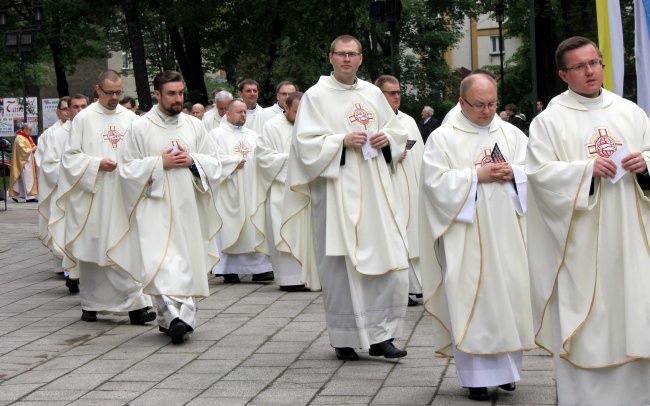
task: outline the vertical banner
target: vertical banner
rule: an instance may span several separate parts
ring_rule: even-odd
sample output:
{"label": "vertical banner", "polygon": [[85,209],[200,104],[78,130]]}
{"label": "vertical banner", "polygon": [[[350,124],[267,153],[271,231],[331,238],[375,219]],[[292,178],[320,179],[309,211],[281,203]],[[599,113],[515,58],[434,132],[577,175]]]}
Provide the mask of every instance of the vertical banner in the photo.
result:
{"label": "vertical banner", "polygon": [[650,24],[650,0],[634,0],[635,22],[635,53],[636,65],[637,87],[637,103],[646,113],[650,115],[650,34],[649,30]]}
{"label": "vertical banner", "polygon": [[43,129],[47,129],[58,121],[56,114],[56,112],[59,100],[58,98],[50,98],[46,99],[41,99],[41,108],[43,119]]}
{"label": "vertical banner", "polygon": [[598,39],[599,47],[603,55],[603,62],[606,66],[604,73],[604,82],[603,87],[621,96],[623,92],[624,64],[624,53],[622,25],[619,0],[596,0],[598,33]]}

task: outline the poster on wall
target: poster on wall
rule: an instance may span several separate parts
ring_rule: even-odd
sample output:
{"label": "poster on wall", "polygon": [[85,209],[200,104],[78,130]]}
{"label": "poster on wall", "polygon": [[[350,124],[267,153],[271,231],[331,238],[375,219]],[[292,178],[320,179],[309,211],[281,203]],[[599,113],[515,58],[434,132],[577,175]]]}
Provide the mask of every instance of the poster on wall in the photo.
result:
{"label": "poster on wall", "polygon": [[[24,119],[23,106],[23,98],[0,98],[0,118],[4,123],[6,119],[10,119],[13,123],[13,130],[12,134],[15,134]],[[26,99],[27,103],[27,122],[32,123],[32,136],[36,135],[40,133],[38,125],[38,103],[36,97],[29,97]]]}
{"label": "poster on wall", "polygon": [[58,120],[56,113],[57,108],[59,100],[58,98],[49,98],[47,99],[42,99],[41,102],[42,111],[43,119],[43,128],[46,129],[55,124]]}

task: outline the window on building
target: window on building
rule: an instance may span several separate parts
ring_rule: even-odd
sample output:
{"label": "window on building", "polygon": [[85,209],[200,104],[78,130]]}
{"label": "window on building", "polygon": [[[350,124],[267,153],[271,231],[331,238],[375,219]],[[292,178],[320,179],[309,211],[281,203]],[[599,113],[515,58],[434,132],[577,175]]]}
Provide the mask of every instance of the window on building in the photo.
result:
{"label": "window on building", "polygon": [[129,62],[128,53],[124,52],[122,52],[122,69],[125,70],[129,69]]}
{"label": "window on building", "polygon": [[491,36],[490,38],[491,42],[492,50],[490,54],[493,55],[497,55],[497,57],[500,53],[502,49],[505,54],[505,46],[502,42],[501,46],[499,46],[499,36]]}

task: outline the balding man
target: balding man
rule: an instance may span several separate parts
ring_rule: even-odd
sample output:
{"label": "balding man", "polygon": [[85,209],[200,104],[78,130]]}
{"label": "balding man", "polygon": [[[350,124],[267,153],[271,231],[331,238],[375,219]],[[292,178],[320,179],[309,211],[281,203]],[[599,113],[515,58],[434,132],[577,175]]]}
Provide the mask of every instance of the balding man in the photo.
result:
{"label": "balding man", "polygon": [[214,102],[214,107],[205,113],[202,119],[207,131],[209,132],[213,129],[219,126],[222,119],[225,115],[228,104],[233,100],[233,96],[229,91],[222,90],[215,93]]}
{"label": "balding man", "polygon": [[486,401],[489,397],[487,387],[497,386],[511,392],[520,378],[522,351],[535,348],[529,289],[528,267],[524,234],[524,215],[526,208],[526,178],[523,168],[527,140],[525,135],[515,127],[495,117],[497,102],[497,83],[488,74],[474,74],[461,81],[459,103],[461,111],[433,133],[425,148],[422,168],[420,216],[420,257],[426,308],[434,316],[434,351],[443,356],[454,356],[460,385],[469,388],[469,399]]}
{"label": "balding man", "polygon": [[436,129],[440,126],[440,121],[433,117],[434,109],[430,106],[425,106],[421,113],[422,120],[419,121],[417,125],[424,143],[430,134]]}
{"label": "balding man", "polygon": [[270,253],[269,241],[265,238],[265,228],[266,214],[265,210],[256,210],[256,198],[260,185],[257,179],[257,172],[255,152],[258,134],[245,126],[247,106],[242,99],[234,99],[227,108],[226,115],[220,126],[211,131],[209,135],[226,155],[239,159],[240,163],[236,171],[223,182],[216,203],[218,211],[223,221],[220,237],[221,262],[213,269],[213,274],[224,276],[225,283],[240,283],[239,275],[251,275],[254,282],[272,282],[274,278],[269,257]]}
{"label": "balding man", "polygon": [[201,103],[197,103],[192,106],[191,113],[192,115],[200,120],[202,120],[203,117],[205,112],[205,108]]}

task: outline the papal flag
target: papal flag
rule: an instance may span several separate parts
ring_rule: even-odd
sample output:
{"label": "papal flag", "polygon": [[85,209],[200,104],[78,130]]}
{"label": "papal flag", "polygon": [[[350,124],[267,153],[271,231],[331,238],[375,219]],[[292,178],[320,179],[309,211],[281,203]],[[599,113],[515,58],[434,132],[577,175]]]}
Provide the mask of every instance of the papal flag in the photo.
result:
{"label": "papal flag", "polygon": [[650,0],[635,0],[634,4],[635,16],[635,50],[637,83],[637,104],[644,109],[647,114],[650,114],[650,34],[649,30],[650,24]]}
{"label": "papal flag", "polygon": [[619,95],[623,94],[624,62],[624,53],[622,25],[619,0],[596,0],[598,33],[598,39],[599,47],[603,55],[603,62],[606,66],[604,73],[604,81],[603,86],[607,89]]}

